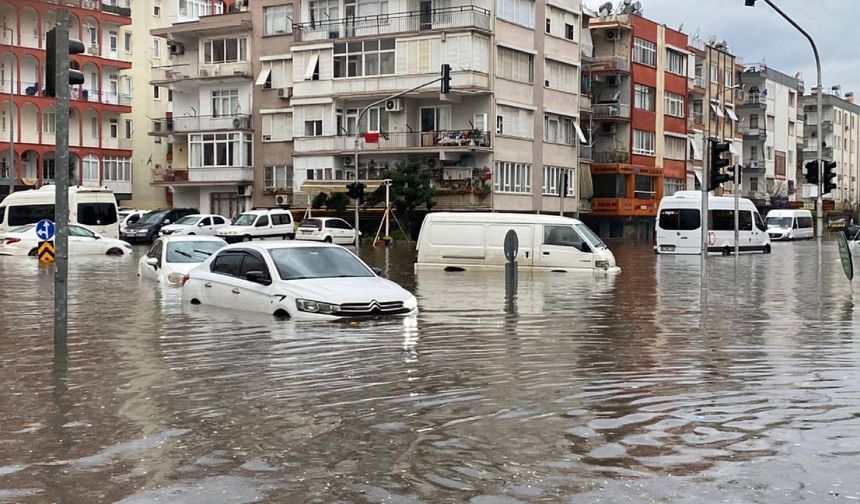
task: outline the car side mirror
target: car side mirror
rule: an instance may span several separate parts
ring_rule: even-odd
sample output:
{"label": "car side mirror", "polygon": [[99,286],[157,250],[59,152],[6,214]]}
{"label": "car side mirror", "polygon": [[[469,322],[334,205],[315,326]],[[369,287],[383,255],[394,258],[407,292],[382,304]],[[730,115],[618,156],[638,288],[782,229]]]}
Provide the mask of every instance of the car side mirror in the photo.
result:
{"label": "car side mirror", "polygon": [[245,277],[247,281],[263,285],[267,285],[271,284],[271,281],[265,273],[261,271],[248,271]]}
{"label": "car side mirror", "polygon": [[371,269],[377,276],[384,277],[384,273],[382,269],[377,267],[371,267]]}
{"label": "car side mirror", "polygon": [[151,266],[157,269],[159,262],[158,258],[150,257],[148,257],[145,261],[147,265]]}

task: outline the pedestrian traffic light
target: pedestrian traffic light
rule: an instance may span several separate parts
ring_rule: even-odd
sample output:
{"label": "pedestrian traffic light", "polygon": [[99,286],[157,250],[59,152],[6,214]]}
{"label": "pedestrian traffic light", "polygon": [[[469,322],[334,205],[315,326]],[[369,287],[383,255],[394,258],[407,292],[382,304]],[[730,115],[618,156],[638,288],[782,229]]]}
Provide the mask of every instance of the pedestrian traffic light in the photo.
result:
{"label": "pedestrian traffic light", "polygon": [[441,67],[441,94],[448,94],[450,91],[450,83],[451,79],[450,74],[451,66],[448,64],[443,64]]}
{"label": "pedestrian traffic light", "polygon": [[819,180],[818,161],[816,160],[806,162],[805,167],[805,173],[804,175],[807,183],[817,185]]}
{"label": "pedestrian traffic light", "polygon": [[[58,53],[56,34],[56,28],[51,28],[46,35],[45,85],[45,96],[56,97],[56,85],[55,81],[56,69],[61,57]],[[69,68],[68,73],[68,85],[81,85],[85,83],[84,75],[81,71]],[[85,52],[85,48],[82,42],[78,40],[69,38],[68,43],[68,54],[80,54]],[[63,57],[68,57],[68,55],[63,55]]]}
{"label": "pedestrian traffic light", "polygon": [[837,187],[833,180],[836,176],[835,167],[836,169],[837,163],[834,161],[825,161],[823,167],[823,187],[822,194],[827,194],[833,192],[831,191]]}
{"label": "pedestrian traffic light", "polygon": [[728,152],[731,145],[727,142],[718,142],[711,139],[710,164],[710,182],[709,191],[717,189],[725,182],[732,180],[732,176],[721,173],[723,167],[727,167],[730,163],[729,159],[722,157],[722,154]]}

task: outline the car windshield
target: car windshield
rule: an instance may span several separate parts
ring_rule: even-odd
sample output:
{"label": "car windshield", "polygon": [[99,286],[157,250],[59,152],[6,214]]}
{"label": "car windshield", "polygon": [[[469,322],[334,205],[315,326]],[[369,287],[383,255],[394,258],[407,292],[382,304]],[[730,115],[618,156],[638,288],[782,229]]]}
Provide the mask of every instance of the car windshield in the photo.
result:
{"label": "car windshield", "polygon": [[233,224],[237,226],[248,226],[253,224],[257,216],[254,214],[240,214]]}
{"label": "car windshield", "polygon": [[169,211],[157,211],[148,213],[143,216],[138,222],[138,224],[153,224],[160,223]]}
{"label": "car windshield", "polygon": [[178,220],[177,220],[175,224],[188,225],[192,225],[196,223],[200,218],[200,216],[195,216],[189,215],[191,216],[186,216]]}
{"label": "car windshield", "polygon": [[293,247],[287,248],[273,249],[269,251],[278,271],[280,278],[284,280],[312,279],[340,277],[373,277],[374,275],[360,260],[346,250],[340,247]]}
{"label": "car windshield", "polygon": [[766,220],[766,224],[768,228],[787,228],[791,226],[792,222],[792,217],[768,217]]}
{"label": "car windshield", "polygon": [[305,219],[300,223],[299,227],[304,227],[321,228],[322,221],[319,219]]}
{"label": "car windshield", "polygon": [[167,249],[166,260],[169,263],[198,263],[204,261],[215,252],[225,245],[219,241],[179,241],[168,243]]}
{"label": "car windshield", "polygon": [[581,223],[577,223],[574,227],[578,230],[581,235],[595,248],[606,248],[606,246],[598,236],[587,226]]}

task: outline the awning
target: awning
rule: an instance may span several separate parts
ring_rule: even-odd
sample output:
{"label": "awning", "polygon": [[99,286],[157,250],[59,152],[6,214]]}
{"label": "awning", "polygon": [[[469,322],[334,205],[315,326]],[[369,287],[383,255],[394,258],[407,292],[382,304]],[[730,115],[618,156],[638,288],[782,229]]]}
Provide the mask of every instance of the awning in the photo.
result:
{"label": "awning", "polygon": [[586,166],[581,166],[579,170],[579,196],[580,200],[587,200],[593,198],[593,186],[590,167]]}
{"label": "awning", "polygon": [[268,80],[271,73],[271,67],[264,67],[261,71],[256,80],[255,84],[261,86],[265,84]]}
{"label": "awning", "polygon": [[692,138],[688,138],[688,142],[693,152],[693,160],[701,160],[703,159],[702,155],[701,148],[696,141]]}
{"label": "awning", "polygon": [[728,142],[729,148],[729,152],[734,155],[736,156],[740,156],[740,154],[737,148],[736,147],[734,142]]}
{"label": "awning", "polygon": [[712,110],[716,116],[721,118],[725,117],[725,116],[722,111],[718,104],[712,104],[714,103],[711,104]]}
{"label": "awning", "polygon": [[577,121],[574,120],[573,123],[577,135],[579,139],[581,144],[587,144],[588,142],[580,126]]}
{"label": "awning", "polygon": [[739,120],[737,116],[732,108],[727,107],[726,106],[725,111],[727,115],[732,121],[736,122],[740,121]]}

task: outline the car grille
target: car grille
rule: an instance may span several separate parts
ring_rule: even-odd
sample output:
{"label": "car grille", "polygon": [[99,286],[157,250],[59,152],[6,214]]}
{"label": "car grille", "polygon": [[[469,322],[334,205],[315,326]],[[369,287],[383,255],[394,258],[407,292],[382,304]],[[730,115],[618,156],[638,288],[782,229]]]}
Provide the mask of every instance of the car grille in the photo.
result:
{"label": "car grille", "polygon": [[410,310],[404,308],[403,303],[399,301],[379,302],[374,300],[368,303],[351,303],[341,304],[339,309],[335,314],[341,316],[361,316],[384,315],[392,315],[406,313]]}

